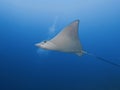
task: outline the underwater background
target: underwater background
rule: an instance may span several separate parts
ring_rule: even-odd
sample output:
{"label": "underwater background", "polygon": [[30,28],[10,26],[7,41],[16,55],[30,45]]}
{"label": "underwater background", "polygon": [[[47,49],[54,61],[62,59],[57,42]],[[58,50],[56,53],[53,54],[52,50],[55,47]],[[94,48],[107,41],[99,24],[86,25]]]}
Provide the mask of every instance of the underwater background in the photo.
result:
{"label": "underwater background", "polygon": [[80,40],[82,44],[83,49],[87,51],[96,55],[101,56],[105,58],[118,64],[120,64],[120,0],[0,0],[0,90],[120,90],[120,67],[117,67],[99,60],[93,57],[88,56],[84,55],[80,57],[74,54],[50,51],[46,51],[35,47],[35,44],[44,40],[49,40],[62,30],[66,26],[74,20],[79,19],[80,21],[79,32]]}

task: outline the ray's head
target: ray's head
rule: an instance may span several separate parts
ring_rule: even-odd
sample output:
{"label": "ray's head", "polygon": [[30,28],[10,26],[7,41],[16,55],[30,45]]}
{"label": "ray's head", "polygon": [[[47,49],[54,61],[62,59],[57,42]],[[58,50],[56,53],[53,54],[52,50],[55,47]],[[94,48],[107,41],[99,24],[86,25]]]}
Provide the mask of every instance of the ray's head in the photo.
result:
{"label": "ray's head", "polygon": [[39,43],[35,44],[35,46],[39,48],[48,49],[47,45],[48,41],[44,40],[46,41],[43,41]]}
{"label": "ray's head", "polygon": [[36,47],[48,50],[56,50],[56,48],[57,48],[55,44],[54,44],[50,41],[43,41],[34,45],[36,46]]}

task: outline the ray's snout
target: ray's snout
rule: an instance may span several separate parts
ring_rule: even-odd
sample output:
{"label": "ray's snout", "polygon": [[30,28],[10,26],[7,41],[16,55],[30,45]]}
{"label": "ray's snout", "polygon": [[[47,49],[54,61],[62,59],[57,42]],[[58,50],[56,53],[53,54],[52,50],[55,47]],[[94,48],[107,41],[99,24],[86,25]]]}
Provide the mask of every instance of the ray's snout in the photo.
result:
{"label": "ray's snout", "polygon": [[35,45],[36,47],[40,47],[42,45],[40,43],[36,43]]}

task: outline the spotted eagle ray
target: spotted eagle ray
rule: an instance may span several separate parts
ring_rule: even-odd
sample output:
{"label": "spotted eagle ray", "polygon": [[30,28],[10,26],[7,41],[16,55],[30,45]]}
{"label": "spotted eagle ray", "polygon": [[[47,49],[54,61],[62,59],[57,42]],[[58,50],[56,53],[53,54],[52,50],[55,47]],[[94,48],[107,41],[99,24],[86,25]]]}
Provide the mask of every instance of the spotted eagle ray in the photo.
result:
{"label": "spotted eagle ray", "polygon": [[79,37],[78,31],[79,27],[79,23],[80,21],[78,20],[76,20],[74,21],[64,28],[63,29],[63,30],[50,40],[46,41],[43,41],[39,43],[35,44],[35,46],[38,46],[36,47],[48,50],[51,50],[63,52],[77,54],[78,56],[82,56],[82,55],[86,54],[90,56],[92,56],[98,59],[113,65],[120,67],[120,65],[111,61],[107,60],[102,57],[97,56],[93,54],[86,52],[88,51],[83,50]]}

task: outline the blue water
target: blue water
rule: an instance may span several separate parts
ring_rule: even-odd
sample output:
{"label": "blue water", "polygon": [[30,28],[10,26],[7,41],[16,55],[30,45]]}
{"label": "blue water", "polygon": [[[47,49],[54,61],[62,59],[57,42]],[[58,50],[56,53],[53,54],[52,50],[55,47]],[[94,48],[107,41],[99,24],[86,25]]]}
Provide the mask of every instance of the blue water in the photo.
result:
{"label": "blue water", "polygon": [[[80,20],[79,34],[83,49],[96,55],[101,56],[105,58],[118,64],[120,64],[120,4],[120,0],[59,0],[61,1],[54,0],[1,0],[0,3],[0,90],[120,90],[120,68],[98,60],[98,59],[85,55],[81,57],[77,56],[77,55],[65,53],[41,50],[34,46],[34,44],[51,38],[52,37],[68,24],[77,19],[81,19]],[[54,32],[50,33],[50,29],[53,25],[55,28]],[[55,27],[53,24],[57,16]]]}

